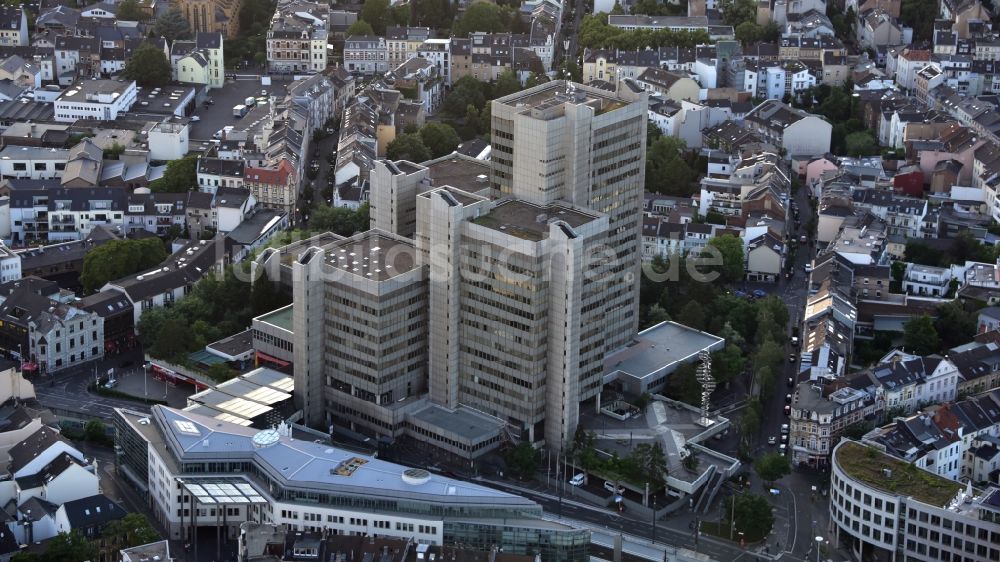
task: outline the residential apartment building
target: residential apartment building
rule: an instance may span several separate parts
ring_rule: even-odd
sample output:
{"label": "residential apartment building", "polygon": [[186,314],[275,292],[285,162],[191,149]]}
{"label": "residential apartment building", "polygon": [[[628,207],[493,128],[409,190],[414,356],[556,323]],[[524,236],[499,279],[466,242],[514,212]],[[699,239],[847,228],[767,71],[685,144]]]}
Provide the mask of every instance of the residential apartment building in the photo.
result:
{"label": "residential apartment building", "polygon": [[417,56],[417,51],[422,43],[434,35],[428,27],[387,27],[385,35],[385,39],[388,61],[386,65],[390,68],[395,68],[410,58]]}
{"label": "residential apartment building", "polygon": [[352,36],[346,38],[344,48],[344,68],[350,72],[357,72],[365,75],[382,74],[389,69],[387,43],[385,38],[376,36]]}
{"label": "residential apartment building", "polygon": [[794,390],[789,421],[789,447],[791,451],[791,459],[794,464],[816,468],[826,466],[832,451],[846,427],[863,421],[874,413],[875,397],[863,390],[854,387],[848,382],[833,383],[822,381],[800,382]]}
{"label": "residential apartment building", "polygon": [[786,95],[795,96],[806,90],[815,86],[817,82],[817,77],[811,69],[797,60],[779,62],[746,62],[742,90],[750,92],[752,97],[769,99],[780,100]]}
{"label": "residential apartment building", "polygon": [[267,208],[279,210],[293,217],[299,189],[299,179],[297,171],[291,162],[285,157],[272,165],[266,166],[245,166],[243,186],[250,191],[260,204]]}
{"label": "residential apartment building", "polygon": [[215,32],[197,32],[193,41],[174,41],[171,47],[171,62],[174,74],[174,79],[183,83],[205,85],[212,89],[221,88],[225,80],[225,76],[223,34]]}
{"label": "residential apartment building", "polygon": [[103,358],[105,352],[103,318],[96,314],[66,303],[66,298],[61,293],[58,284],[35,277],[28,277],[0,285],[0,317],[3,321],[0,343],[7,352],[17,351],[26,363],[26,369],[41,373],[53,373]]}
{"label": "residential apartment building", "polygon": [[832,125],[820,117],[792,108],[777,100],[767,100],[748,112],[745,118],[745,123],[750,130],[784,151],[784,158],[789,159],[793,156],[819,156],[829,152],[832,132]]}
{"label": "residential apartment building", "polygon": [[19,5],[15,6],[4,5],[0,10],[0,46],[25,46],[29,45],[29,37],[28,16],[23,7]]}
{"label": "residential apartment building", "polygon": [[292,0],[280,3],[272,17],[267,35],[267,61],[269,71],[279,73],[312,74],[325,71],[327,66],[328,23],[329,5],[299,0]]}

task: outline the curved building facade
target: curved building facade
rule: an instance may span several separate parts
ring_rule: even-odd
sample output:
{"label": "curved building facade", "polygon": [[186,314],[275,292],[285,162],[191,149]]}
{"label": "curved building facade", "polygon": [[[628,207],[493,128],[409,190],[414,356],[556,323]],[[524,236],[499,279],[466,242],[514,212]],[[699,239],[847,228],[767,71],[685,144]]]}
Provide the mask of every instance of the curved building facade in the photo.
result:
{"label": "curved building facade", "polygon": [[996,488],[980,491],[942,477],[890,456],[870,445],[844,440],[834,448],[831,464],[830,503],[831,537],[838,546],[847,546],[857,560],[877,558],[882,560],[981,562],[1000,559],[1000,491]]}

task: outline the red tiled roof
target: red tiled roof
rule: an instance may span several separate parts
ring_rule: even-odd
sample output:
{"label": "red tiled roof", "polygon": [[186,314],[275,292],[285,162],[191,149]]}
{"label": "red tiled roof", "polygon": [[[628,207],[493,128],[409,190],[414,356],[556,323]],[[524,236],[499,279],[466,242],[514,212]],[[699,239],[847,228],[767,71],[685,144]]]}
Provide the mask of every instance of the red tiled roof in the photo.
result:
{"label": "red tiled roof", "polygon": [[282,159],[276,167],[270,168],[261,168],[249,167],[245,168],[245,179],[250,182],[262,183],[273,185],[287,185],[289,176],[294,173],[294,169],[287,159]]}

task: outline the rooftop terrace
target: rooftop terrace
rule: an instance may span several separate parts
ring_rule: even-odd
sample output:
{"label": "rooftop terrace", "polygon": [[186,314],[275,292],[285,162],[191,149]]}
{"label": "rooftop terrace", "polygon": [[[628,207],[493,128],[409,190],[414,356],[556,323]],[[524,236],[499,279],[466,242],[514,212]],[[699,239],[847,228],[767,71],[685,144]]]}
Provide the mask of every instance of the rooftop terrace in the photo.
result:
{"label": "rooftop terrace", "polygon": [[[959,483],[946,479],[886,454],[877,449],[854,442],[845,442],[836,449],[834,460],[847,475],[873,488],[889,493],[913,498],[926,504],[941,507],[946,506],[962,488]],[[884,469],[890,469],[891,475],[885,474]]]}

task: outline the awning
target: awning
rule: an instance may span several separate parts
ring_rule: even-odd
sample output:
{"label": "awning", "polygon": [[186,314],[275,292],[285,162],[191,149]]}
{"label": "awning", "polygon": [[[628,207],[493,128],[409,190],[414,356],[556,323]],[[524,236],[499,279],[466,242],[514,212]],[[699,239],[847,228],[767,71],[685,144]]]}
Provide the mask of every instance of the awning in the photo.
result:
{"label": "awning", "polygon": [[259,351],[255,351],[257,361],[264,361],[275,364],[279,366],[285,367],[290,365],[290,363],[279,359]]}

